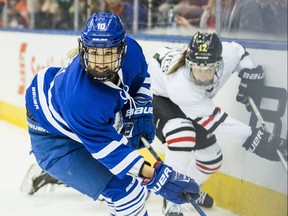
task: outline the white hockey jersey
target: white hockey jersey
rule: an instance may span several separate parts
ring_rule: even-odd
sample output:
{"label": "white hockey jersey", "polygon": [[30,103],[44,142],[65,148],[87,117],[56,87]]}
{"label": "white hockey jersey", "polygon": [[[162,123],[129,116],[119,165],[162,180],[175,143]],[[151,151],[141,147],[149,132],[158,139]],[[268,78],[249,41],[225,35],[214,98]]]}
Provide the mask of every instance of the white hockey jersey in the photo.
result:
{"label": "white hockey jersey", "polygon": [[181,110],[185,113],[187,117],[194,119],[200,117],[206,117],[212,114],[216,107],[211,99],[225,83],[231,75],[232,73],[241,71],[244,68],[253,68],[254,66],[252,61],[249,55],[245,55],[245,48],[235,42],[222,42],[223,50],[222,54],[224,65],[222,76],[220,77],[219,84],[210,91],[203,90],[198,87],[191,81],[186,77],[188,77],[186,73],[190,73],[185,64],[172,74],[167,74],[170,70],[179,60],[187,48],[187,46],[172,48],[163,47],[157,51],[160,61],[160,63],[154,58],[149,61],[148,70],[151,76],[151,89],[154,95],[167,97],[172,101],[179,106]]}

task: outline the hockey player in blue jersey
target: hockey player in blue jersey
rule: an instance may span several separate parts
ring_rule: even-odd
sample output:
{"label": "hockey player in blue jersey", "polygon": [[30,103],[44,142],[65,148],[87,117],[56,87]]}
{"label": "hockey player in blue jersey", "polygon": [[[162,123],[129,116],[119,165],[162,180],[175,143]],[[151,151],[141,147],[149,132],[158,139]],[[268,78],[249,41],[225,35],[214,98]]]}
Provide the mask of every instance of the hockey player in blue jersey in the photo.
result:
{"label": "hockey player in blue jersey", "polygon": [[41,168],[50,175],[67,185],[96,200],[101,193],[104,197],[111,215],[148,215],[145,204],[149,189],[168,200],[181,204],[188,201],[181,195],[188,192],[196,200],[199,196],[199,188],[193,179],[174,171],[171,167],[161,163],[152,168],[136,150],[143,147],[139,140],[139,136],[144,136],[151,143],[155,135],[155,130],[153,119],[150,86],[150,76],[147,70],[147,65],[141,48],[136,41],[126,35],[119,17],[110,13],[94,13],[88,20],[78,40],[79,46],[79,53],[67,64],[63,68],[52,67],[40,70],[33,80],[26,92],[26,99],[27,117],[32,148],[32,152]]}

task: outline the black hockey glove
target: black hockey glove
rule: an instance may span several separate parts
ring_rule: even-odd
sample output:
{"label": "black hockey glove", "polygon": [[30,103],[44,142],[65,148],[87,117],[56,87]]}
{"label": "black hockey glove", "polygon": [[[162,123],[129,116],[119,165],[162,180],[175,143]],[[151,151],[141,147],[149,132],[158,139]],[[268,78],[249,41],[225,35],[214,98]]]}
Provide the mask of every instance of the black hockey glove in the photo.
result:
{"label": "black hockey glove", "polygon": [[263,69],[262,71],[262,66],[259,65],[255,68],[251,69],[247,69],[247,68],[240,71],[238,75],[241,79],[240,86],[239,84],[236,100],[239,102],[244,104],[249,112],[252,110],[250,104],[248,100],[248,96],[254,99],[258,97],[262,94],[262,90],[264,78]]}
{"label": "black hockey glove", "polygon": [[261,128],[260,128],[253,130],[251,135],[250,135],[242,146],[248,151],[250,151],[263,158],[273,161],[278,161],[280,160],[276,150],[282,146],[283,146],[283,142],[285,142],[285,140],[280,138],[281,137],[272,137],[270,133],[266,132]]}

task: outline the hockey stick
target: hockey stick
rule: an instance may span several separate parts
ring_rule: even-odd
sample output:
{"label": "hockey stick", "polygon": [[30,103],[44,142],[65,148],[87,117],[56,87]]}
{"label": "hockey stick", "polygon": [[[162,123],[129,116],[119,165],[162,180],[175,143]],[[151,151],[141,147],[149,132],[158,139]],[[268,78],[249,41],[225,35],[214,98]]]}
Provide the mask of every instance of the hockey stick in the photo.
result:
{"label": "hockey stick", "polygon": [[[248,97],[248,101],[251,106],[251,107],[259,122],[263,130],[265,130],[265,132],[269,133],[268,127],[266,125],[264,120],[263,119],[261,114],[256,105],[254,101],[251,97]],[[281,152],[280,152],[277,148],[276,151],[282,164],[283,164],[283,166],[287,173],[287,162]],[[272,136],[273,138],[273,133]]]}
{"label": "hockey stick", "polygon": [[[152,147],[150,143],[143,137],[141,137],[141,140],[144,145],[149,151],[157,161],[163,162],[161,158],[158,155]],[[193,206],[201,216],[208,216],[205,213],[196,202],[192,197],[190,194],[184,194],[185,197]]]}

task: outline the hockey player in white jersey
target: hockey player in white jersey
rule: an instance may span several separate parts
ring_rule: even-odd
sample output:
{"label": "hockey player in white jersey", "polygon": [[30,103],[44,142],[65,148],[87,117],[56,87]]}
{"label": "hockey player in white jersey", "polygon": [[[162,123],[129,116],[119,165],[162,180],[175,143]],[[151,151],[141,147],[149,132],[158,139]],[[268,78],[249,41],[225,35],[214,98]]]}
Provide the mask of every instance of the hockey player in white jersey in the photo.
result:
{"label": "hockey player in white jersey", "polygon": [[[199,187],[194,180],[173,170],[170,166],[161,163],[154,167],[149,166],[136,149],[144,147],[139,140],[139,136],[144,136],[151,143],[155,135],[155,127],[153,122],[152,103],[152,94],[150,90],[150,76],[147,70],[147,65],[141,48],[136,41],[126,35],[120,19],[117,15],[109,13],[94,13],[87,21],[79,39],[79,53],[68,64],[61,68],[53,67],[40,70],[26,91],[26,97],[27,118],[33,153],[39,166],[50,175],[67,185],[96,200],[101,193],[104,197],[111,215],[148,215],[145,204],[149,189],[167,199],[179,204],[188,202],[181,194],[188,193],[196,200],[199,196]],[[120,132],[123,126],[125,136]]]}
{"label": "hockey player in white jersey", "polygon": [[[279,143],[279,139],[268,142],[270,134],[259,128],[253,130],[247,125],[231,117],[213,103],[212,98],[226,82],[232,73],[236,72],[241,79],[241,82],[237,96],[237,101],[245,104],[247,110],[251,111],[246,97],[256,98],[263,85],[263,71],[260,66],[255,67],[248,53],[243,46],[234,42],[221,42],[215,33],[211,34],[196,32],[187,46],[172,48],[164,47],[158,50],[147,66],[151,76],[151,89],[153,93],[153,103],[156,126],[156,135],[162,142],[167,144],[165,162],[176,170],[189,176],[201,185],[214,173],[220,169],[222,162],[221,148],[216,138],[241,144],[247,151],[250,147],[259,156],[271,160],[279,160],[275,149]],[[165,216],[182,216],[181,206],[165,200],[163,209]],[[200,206],[207,207],[212,207],[214,199],[202,191],[197,201]],[[259,139],[259,145],[254,148],[252,144],[258,133],[264,134]]]}

